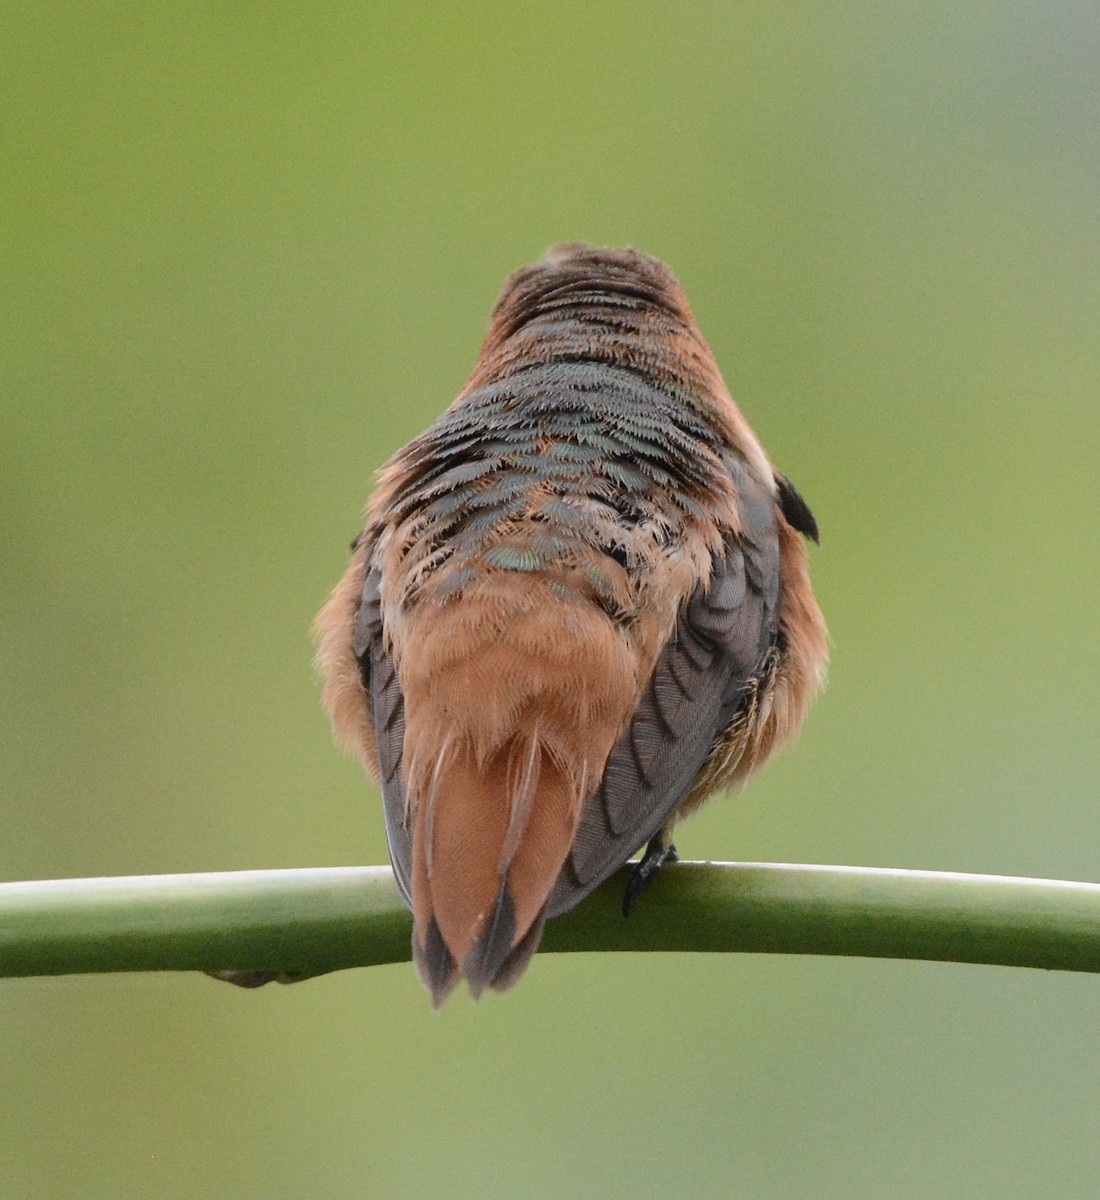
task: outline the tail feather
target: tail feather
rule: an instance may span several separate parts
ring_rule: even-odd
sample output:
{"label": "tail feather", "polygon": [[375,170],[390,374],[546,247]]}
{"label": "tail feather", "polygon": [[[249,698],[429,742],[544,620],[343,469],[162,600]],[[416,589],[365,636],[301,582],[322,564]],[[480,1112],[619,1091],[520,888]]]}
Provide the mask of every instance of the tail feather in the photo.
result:
{"label": "tail feather", "polygon": [[424,773],[427,778],[410,780],[410,807],[413,826],[413,866],[414,952],[420,973],[438,1005],[464,975],[475,998],[488,986],[502,991],[519,977],[537,948],[545,916],[546,903],[571,844],[579,818],[582,799],[578,781],[560,767],[535,732],[513,739],[480,765],[472,751],[454,745]]}
{"label": "tail feather", "polygon": [[443,938],[438,925],[433,917],[428,922],[422,942],[419,937],[419,929],[413,935],[413,959],[421,979],[432,995],[434,1007],[439,1008],[451,993],[461,977],[458,967]]}
{"label": "tail feather", "polygon": [[515,911],[506,882],[500,890],[491,921],[463,962],[463,971],[473,997],[478,998],[486,986],[494,985],[504,964],[510,956],[516,944],[516,932]]}
{"label": "tail feather", "polygon": [[514,743],[510,771],[514,776],[509,785],[509,821],[501,851],[498,869],[503,875],[515,857],[530,817],[540,778],[542,755],[536,729],[529,738],[525,749],[520,738]]}
{"label": "tail feather", "polygon": [[527,932],[515,945],[508,956],[501,965],[490,985],[495,991],[504,991],[511,987],[521,976],[538,948],[547,914],[547,908],[545,905]]}

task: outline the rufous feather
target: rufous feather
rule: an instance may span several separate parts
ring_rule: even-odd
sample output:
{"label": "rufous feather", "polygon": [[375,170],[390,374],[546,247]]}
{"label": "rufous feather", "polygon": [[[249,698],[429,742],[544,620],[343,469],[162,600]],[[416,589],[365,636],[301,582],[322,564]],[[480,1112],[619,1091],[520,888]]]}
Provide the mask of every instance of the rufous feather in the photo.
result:
{"label": "rufous feather", "polygon": [[547,917],[572,907],[649,840],[663,862],[673,822],[723,786],[742,783],[775,748],[793,739],[825,674],[825,626],[810,587],[802,534],[817,540],[817,522],[791,482],[777,472],[726,388],[714,358],[669,268],[641,254],[569,243],[507,281],[474,372],[452,407],[384,467],[351,566],[317,621],[326,700],[340,739],[357,751],[382,787],[391,857],[414,916],[413,958],[437,1005],[464,976],[473,995],[510,986],[529,964]]}

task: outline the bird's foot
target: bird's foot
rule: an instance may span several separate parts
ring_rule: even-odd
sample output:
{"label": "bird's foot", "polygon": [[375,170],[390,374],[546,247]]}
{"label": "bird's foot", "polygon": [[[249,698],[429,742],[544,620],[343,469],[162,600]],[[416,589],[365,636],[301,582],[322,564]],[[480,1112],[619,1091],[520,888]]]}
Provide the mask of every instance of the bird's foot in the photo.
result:
{"label": "bird's foot", "polygon": [[678,855],[674,844],[662,841],[659,836],[650,842],[643,856],[632,868],[623,896],[622,911],[624,918],[628,917],[635,903],[655,875],[665,863],[678,861]]}

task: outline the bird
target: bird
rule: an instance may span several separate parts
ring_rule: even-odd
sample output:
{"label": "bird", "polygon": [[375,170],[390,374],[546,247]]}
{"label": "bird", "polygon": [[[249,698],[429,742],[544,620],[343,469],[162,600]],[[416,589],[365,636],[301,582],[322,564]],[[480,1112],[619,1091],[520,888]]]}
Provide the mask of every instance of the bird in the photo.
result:
{"label": "bird", "polygon": [[571,909],[640,851],[624,895],[625,913],[662,864],[675,857],[672,827],[717,792],[742,785],[777,748],[794,740],[826,673],[829,636],[809,580],[807,540],[819,541],[815,517],[792,483],[776,469],[733,399],[676,278],[664,263],[638,251],[569,242],[507,278],[472,375],[449,408],[382,467],[346,572],[317,618],[318,660],[335,735],[381,786],[389,851],[397,886],[413,914],[412,958],[437,1008],[464,978],[473,997],[512,986],[530,963],[547,920]]}

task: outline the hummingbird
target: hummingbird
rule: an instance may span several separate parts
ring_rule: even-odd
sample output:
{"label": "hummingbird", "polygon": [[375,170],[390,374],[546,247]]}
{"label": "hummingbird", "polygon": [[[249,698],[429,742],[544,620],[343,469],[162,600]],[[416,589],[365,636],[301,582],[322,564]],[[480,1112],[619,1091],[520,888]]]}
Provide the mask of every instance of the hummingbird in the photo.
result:
{"label": "hummingbird", "polygon": [[817,521],[791,481],[776,469],[735,403],[672,271],[644,253],[573,243],[561,244],[505,281],[474,371],[448,410],[383,466],[348,568],[316,622],[325,697],[338,740],[358,755],[381,788],[390,856],[398,887],[413,913],[413,960],[437,1008],[464,977],[472,995],[511,986],[529,965],[547,920],[572,908],[641,850],[624,896],[624,913],[662,864],[674,857],[673,826],[717,792],[743,784],[774,750],[795,738],[826,673],[828,633],[809,581],[806,538],[818,542]]}

